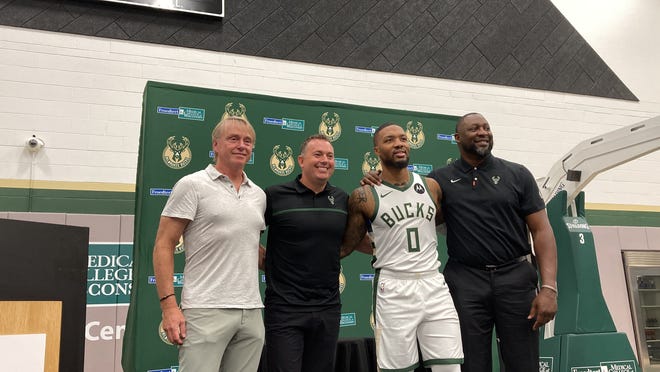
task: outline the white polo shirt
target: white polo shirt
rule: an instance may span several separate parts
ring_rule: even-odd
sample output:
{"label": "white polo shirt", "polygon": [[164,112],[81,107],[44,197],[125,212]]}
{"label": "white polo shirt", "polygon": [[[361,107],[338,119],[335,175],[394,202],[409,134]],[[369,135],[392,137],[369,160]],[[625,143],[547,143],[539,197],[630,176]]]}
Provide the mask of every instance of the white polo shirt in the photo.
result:
{"label": "white polo shirt", "polygon": [[266,194],[243,173],[243,182],[238,193],[228,177],[219,173],[211,163],[207,168],[184,177],[175,184],[161,215],[191,220],[184,232],[185,265],[184,272],[184,281],[181,304],[182,309],[195,308],[227,308],[250,309],[263,307],[259,290],[258,277],[258,246],[261,231],[265,229],[264,214],[266,206]]}

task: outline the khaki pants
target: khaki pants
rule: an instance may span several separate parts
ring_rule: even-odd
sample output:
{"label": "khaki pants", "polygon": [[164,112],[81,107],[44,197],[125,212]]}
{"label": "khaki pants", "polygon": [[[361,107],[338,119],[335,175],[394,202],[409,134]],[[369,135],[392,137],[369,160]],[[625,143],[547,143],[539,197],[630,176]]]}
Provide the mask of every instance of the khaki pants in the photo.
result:
{"label": "khaki pants", "polygon": [[186,319],[186,325],[187,337],[179,348],[179,356],[180,372],[257,372],[264,342],[264,329],[261,309],[184,309],[183,313]]}

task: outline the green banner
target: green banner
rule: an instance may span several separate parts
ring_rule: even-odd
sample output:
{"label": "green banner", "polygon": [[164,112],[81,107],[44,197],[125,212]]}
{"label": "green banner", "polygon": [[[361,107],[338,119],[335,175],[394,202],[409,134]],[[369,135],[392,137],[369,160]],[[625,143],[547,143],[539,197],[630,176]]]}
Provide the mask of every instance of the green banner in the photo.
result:
{"label": "green banner", "polygon": [[[247,175],[262,188],[291,180],[300,172],[296,161],[301,142],[311,134],[323,133],[333,141],[337,167],[330,182],[351,193],[365,172],[379,167],[378,159],[373,152],[372,133],[383,122],[397,122],[407,131],[411,148],[411,170],[425,175],[432,169],[446,164],[458,155],[452,135],[457,117],[419,112],[385,109],[327,102],[297,100],[152,82],[148,82],[145,88],[136,187],[134,258],[131,298],[123,347],[122,364],[125,372],[172,371],[177,364],[177,349],[163,341],[159,329],[161,314],[153,280],[152,251],[160,214],[174,183],[185,175],[202,169],[212,162],[211,131],[224,115],[246,116],[255,128],[257,135],[253,156],[246,168]],[[342,309],[340,337],[373,337],[371,322],[371,282],[373,275],[369,256],[355,253],[342,261],[340,280]],[[175,286],[178,299],[183,281],[183,253],[175,256]],[[446,249],[442,238],[439,249],[444,262]],[[262,275],[259,279],[263,294],[265,284]],[[185,242],[181,242],[178,252],[185,250]]]}

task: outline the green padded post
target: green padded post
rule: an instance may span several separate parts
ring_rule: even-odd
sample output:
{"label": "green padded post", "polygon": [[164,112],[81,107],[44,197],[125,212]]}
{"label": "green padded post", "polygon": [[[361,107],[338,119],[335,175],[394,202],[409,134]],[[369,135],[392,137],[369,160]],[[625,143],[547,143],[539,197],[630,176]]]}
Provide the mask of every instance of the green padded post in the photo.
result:
{"label": "green padded post", "polygon": [[584,192],[575,199],[575,216],[570,216],[567,206],[567,192],[561,191],[547,205],[547,212],[557,243],[558,267],[557,277],[559,294],[558,299],[558,311],[554,322],[541,329],[540,372],[588,372],[641,371],[625,334],[617,331],[602,294],[595,250],[593,235],[584,214]]}

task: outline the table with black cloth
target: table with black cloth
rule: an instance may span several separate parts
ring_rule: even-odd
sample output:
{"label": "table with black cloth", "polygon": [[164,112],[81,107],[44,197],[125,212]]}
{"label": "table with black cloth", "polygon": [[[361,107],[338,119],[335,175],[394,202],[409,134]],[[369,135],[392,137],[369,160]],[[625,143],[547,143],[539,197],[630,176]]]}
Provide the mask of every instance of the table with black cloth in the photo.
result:
{"label": "table with black cloth", "polygon": [[[338,340],[336,355],[336,359],[335,372],[377,372],[375,340],[372,338],[346,338]],[[263,348],[261,361],[259,367],[258,372],[267,372],[267,358],[266,347]],[[431,370],[419,366],[414,372],[426,372]]]}

